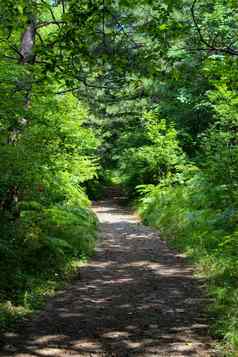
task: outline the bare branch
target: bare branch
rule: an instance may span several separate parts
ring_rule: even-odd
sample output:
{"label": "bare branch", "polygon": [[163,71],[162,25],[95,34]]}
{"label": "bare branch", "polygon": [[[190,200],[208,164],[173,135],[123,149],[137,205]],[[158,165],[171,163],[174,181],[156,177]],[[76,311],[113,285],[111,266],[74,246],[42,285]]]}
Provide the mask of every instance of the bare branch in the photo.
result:
{"label": "bare branch", "polygon": [[63,14],[65,14],[65,1],[63,0],[61,1],[62,5]]}
{"label": "bare branch", "polygon": [[200,38],[201,42],[203,43],[208,47],[210,47],[210,45],[205,39],[202,34],[200,27],[198,24],[197,20],[196,19],[195,12],[195,8],[197,1],[198,0],[194,0],[191,8],[191,12],[194,24],[196,28]]}
{"label": "bare branch", "polygon": [[19,58],[17,59],[21,58],[19,59],[23,60],[23,56],[21,52],[17,49],[18,48],[13,45],[9,45],[9,48],[13,50],[14,52],[18,54]]}
{"label": "bare branch", "polygon": [[36,35],[37,35],[42,45],[44,46],[44,42],[42,37],[39,32],[36,31]]}
{"label": "bare branch", "polygon": [[55,92],[56,95],[60,95],[72,92],[76,92],[82,89],[81,87],[74,87],[76,88],[71,88],[67,89],[57,92]]}
{"label": "bare branch", "polygon": [[59,28],[60,24],[65,24],[65,22],[60,20],[55,20],[57,21],[51,20],[53,21],[47,21],[41,22],[37,24],[36,24],[35,28],[37,29],[51,25],[57,25]]}

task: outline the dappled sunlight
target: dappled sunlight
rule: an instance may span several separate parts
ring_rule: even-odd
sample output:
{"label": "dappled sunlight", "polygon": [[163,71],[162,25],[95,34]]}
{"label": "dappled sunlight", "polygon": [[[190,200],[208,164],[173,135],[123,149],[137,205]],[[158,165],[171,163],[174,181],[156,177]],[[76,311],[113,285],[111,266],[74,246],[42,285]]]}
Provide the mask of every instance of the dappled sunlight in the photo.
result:
{"label": "dappled sunlight", "polygon": [[184,259],[167,248],[166,244],[159,239],[157,232],[136,222],[127,221],[127,212],[123,220],[123,210],[113,209],[114,218],[110,223],[111,209],[105,207],[100,214],[101,209],[96,210],[101,220],[101,229],[105,238],[99,244],[95,257],[80,269],[80,279],[50,300],[44,311],[39,314],[31,323],[25,337],[19,347],[19,340],[16,336],[6,336],[7,346],[11,346],[10,350],[5,349],[5,357],[11,356],[20,357],[35,356],[115,356],[123,357],[132,355],[137,356],[196,356],[203,351],[207,337],[207,322],[202,311],[206,298],[201,293],[199,286],[200,282],[192,276],[190,267],[184,264]]}
{"label": "dappled sunlight", "polygon": [[150,263],[149,261],[135,261],[137,262],[133,262],[128,264],[125,264],[124,263],[123,268],[134,267],[147,267],[151,264]]}

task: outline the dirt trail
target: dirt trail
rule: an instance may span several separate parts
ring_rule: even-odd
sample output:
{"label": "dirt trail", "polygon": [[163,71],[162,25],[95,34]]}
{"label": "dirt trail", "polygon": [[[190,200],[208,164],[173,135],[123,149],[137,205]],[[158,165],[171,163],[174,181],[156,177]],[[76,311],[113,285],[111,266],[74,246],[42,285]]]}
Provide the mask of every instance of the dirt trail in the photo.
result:
{"label": "dirt trail", "polygon": [[208,337],[206,315],[203,309],[207,302],[202,291],[202,282],[192,276],[192,269],[184,263],[183,258],[167,248],[166,243],[160,240],[156,231],[144,226],[130,213],[110,202],[104,202],[97,205],[94,209],[101,222],[102,239],[99,243],[95,256],[86,266],[81,269],[80,278],[49,301],[45,309],[34,319],[21,329],[18,334],[5,334],[6,345],[1,356],[29,357],[56,356],[98,356],[119,357],[136,356],[216,356],[211,347],[211,341]]}

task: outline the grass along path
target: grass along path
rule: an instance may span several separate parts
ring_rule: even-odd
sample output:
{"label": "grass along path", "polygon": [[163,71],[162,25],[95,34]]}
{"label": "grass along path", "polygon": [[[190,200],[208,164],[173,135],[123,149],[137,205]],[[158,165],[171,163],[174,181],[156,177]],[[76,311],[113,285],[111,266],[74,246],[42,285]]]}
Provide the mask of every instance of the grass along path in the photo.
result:
{"label": "grass along path", "polygon": [[96,205],[94,209],[101,223],[101,238],[94,258],[80,270],[80,277],[64,290],[58,293],[54,298],[50,299],[44,310],[36,318],[21,325],[17,333],[3,335],[3,346],[0,355],[5,357],[78,356],[111,356],[115,357],[140,356],[217,356],[212,347],[212,340],[208,337],[207,318],[205,310],[207,301],[201,281],[193,276],[191,267],[184,263],[184,258],[169,249],[164,241],[160,240],[158,232],[141,224],[137,218],[111,201],[105,201]]}

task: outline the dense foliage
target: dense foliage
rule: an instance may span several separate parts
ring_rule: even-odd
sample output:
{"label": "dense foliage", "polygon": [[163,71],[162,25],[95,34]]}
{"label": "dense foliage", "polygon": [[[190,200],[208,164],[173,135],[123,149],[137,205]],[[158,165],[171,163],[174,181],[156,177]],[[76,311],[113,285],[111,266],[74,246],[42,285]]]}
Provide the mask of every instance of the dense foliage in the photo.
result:
{"label": "dense foliage", "polygon": [[[89,202],[82,188],[83,182],[95,176],[96,172],[96,163],[93,157],[97,142],[91,130],[83,127],[83,123],[87,115],[86,109],[71,95],[56,98],[50,95],[49,87],[46,93],[32,99],[31,108],[27,114],[31,119],[31,125],[28,125],[18,133],[16,141],[12,143],[3,144],[1,148],[1,213],[0,264],[1,274],[0,278],[2,303],[6,300],[29,309],[34,302],[34,295],[45,293],[44,289],[40,290],[40,286],[48,281],[60,280],[63,274],[71,269],[73,261],[78,257],[82,257],[92,253],[94,245],[96,230],[96,221],[89,209]],[[2,125],[1,136],[2,142],[6,141],[8,133],[7,126]]]}
{"label": "dense foliage", "polygon": [[103,185],[111,180],[123,186],[129,197],[139,202],[140,211],[146,223],[155,225],[174,244],[195,258],[208,280],[211,294],[214,298],[212,310],[216,317],[216,333],[222,337],[231,352],[238,348],[237,286],[238,268],[237,264],[238,164],[237,112],[238,42],[237,3],[232,0],[142,0],[135,2],[127,0],[110,1],[40,0],[0,0],[1,17],[0,34],[0,161],[1,168],[0,187],[1,236],[0,241],[0,304],[10,313],[14,306],[32,308],[36,294],[42,294],[69,269],[75,259],[93,252],[96,221],[90,210],[86,192],[93,198],[99,195]]}
{"label": "dense foliage", "polygon": [[[6,325],[11,320],[37,307],[44,296],[52,292],[62,281],[62,277],[67,276],[77,267],[79,262],[93,252],[96,236],[96,220],[89,207],[90,203],[85,193],[84,183],[96,176],[97,166],[96,150],[99,143],[92,130],[85,125],[89,115],[87,106],[70,93],[56,94],[61,91],[61,80],[47,70],[49,64],[44,62],[44,41],[56,34],[54,27],[49,28],[44,21],[49,21],[47,11],[53,11],[47,2],[34,7],[34,1],[26,7],[22,1],[16,7],[9,1],[1,3],[2,14],[7,17],[2,19],[0,56],[0,89],[2,97],[0,104],[0,165],[1,169],[0,186],[0,224],[1,228],[0,245],[0,327]],[[39,21],[38,39],[29,32],[29,20],[35,15],[34,22]],[[52,22],[60,21],[53,18]],[[38,15],[41,20],[36,20]]]}

